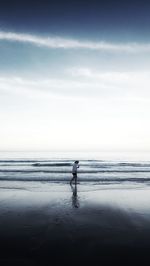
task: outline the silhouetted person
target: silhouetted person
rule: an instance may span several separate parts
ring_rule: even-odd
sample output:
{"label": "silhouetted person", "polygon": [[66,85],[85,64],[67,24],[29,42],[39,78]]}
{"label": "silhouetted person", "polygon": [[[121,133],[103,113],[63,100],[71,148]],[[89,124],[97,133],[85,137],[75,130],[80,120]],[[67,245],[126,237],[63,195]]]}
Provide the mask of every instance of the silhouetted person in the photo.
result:
{"label": "silhouetted person", "polygon": [[72,174],[73,176],[70,182],[70,186],[74,180],[76,185],[77,181],[77,170],[79,167],[79,161],[75,161],[73,164],[72,170]]}

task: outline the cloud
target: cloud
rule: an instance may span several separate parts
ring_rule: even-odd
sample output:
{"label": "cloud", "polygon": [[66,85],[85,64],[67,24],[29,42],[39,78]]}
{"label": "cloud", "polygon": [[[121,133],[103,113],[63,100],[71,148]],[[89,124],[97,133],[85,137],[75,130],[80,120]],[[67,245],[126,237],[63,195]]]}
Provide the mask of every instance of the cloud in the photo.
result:
{"label": "cloud", "polygon": [[0,92],[14,93],[17,94],[24,94],[30,97],[48,97],[48,96],[56,98],[62,98],[67,97],[71,98],[75,97],[80,98],[78,97],[86,96],[85,97],[89,95],[90,87],[88,83],[87,82],[83,82],[72,80],[59,79],[50,78],[30,79],[19,77],[14,76],[2,77],[1,75],[0,80]]}
{"label": "cloud", "polygon": [[75,77],[89,79],[94,79],[100,80],[110,81],[111,83],[115,81],[118,82],[120,81],[123,82],[127,81],[131,75],[135,75],[133,73],[125,72],[114,71],[112,72],[100,72],[93,70],[89,68],[73,68],[68,70],[68,71],[75,79]]}
{"label": "cloud", "polygon": [[47,38],[34,35],[21,33],[9,32],[0,31],[0,40],[3,41],[11,41],[16,42],[27,43],[38,46],[42,47],[46,47],[52,49],[84,49],[101,51],[114,52],[126,52],[133,53],[150,52],[150,43],[143,44],[139,43],[114,43],[102,41],[97,42],[91,41],[84,41],[80,40],[72,39],[57,37],[47,37]]}
{"label": "cloud", "polygon": [[114,93],[115,89],[117,93],[121,93],[124,95],[123,93],[127,92],[131,95],[132,93],[144,95],[149,95],[150,77],[150,73],[149,71],[145,71],[141,72],[142,71],[124,72],[119,71],[105,72],[101,72],[93,70],[89,68],[74,68],[67,70],[74,79],[78,79],[84,81],[85,79],[88,84],[99,84],[99,87],[109,88],[109,93]]}
{"label": "cloud", "polygon": [[59,78],[56,79],[52,78],[37,78],[31,79],[20,77],[11,76],[5,77],[0,76],[0,91],[10,93],[25,94],[30,97],[48,97],[61,98],[84,99],[88,98],[103,99],[119,99],[137,100],[135,99],[145,100],[149,99],[150,95],[149,87],[150,85],[150,72],[103,72],[105,73],[96,72],[91,69],[85,69],[81,68],[70,70],[70,76],[63,79]]}

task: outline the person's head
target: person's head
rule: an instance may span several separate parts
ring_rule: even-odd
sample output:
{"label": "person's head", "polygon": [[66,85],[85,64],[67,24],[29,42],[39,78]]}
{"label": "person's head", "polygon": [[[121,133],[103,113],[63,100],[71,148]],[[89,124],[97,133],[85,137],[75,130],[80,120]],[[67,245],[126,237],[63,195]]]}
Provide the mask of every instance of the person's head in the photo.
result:
{"label": "person's head", "polygon": [[75,161],[76,164],[79,164],[79,161]]}

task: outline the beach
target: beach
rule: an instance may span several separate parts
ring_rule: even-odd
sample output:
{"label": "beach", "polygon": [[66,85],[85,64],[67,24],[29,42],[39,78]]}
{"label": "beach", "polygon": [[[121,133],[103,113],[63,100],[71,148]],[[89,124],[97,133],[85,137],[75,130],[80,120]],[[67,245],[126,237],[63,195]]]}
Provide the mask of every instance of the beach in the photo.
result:
{"label": "beach", "polygon": [[150,244],[150,187],[141,185],[136,187],[130,184],[112,185],[102,185],[78,184],[72,187],[68,184],[59,183],[17,182],[5,182],[1,181],[0,194],[0,251],[0,265],[86,265],[110,265],[114,263],[117,265],[136,265],[140,262],[146,265],[146,263],[150,256],[149,250]]}

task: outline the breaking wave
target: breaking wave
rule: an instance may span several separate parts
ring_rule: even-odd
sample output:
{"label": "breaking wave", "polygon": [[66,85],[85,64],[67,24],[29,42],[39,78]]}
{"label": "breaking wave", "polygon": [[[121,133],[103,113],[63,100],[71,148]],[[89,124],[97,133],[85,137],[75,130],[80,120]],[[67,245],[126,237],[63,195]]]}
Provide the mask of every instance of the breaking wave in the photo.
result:
{"label": "breaking wave", "polygon": [[[34,159],[10,159],[6,160],[0,159],[0,180],[5,180],[42,181],[56,182],[69,181],[71,177],[71,172],[73,160],[69,159]],[[142,162],[115,161],[95,160],[80,160],[80,167],[78,173],[78,178],[79,182],[114,182],[150,182],[150,161]]]}

